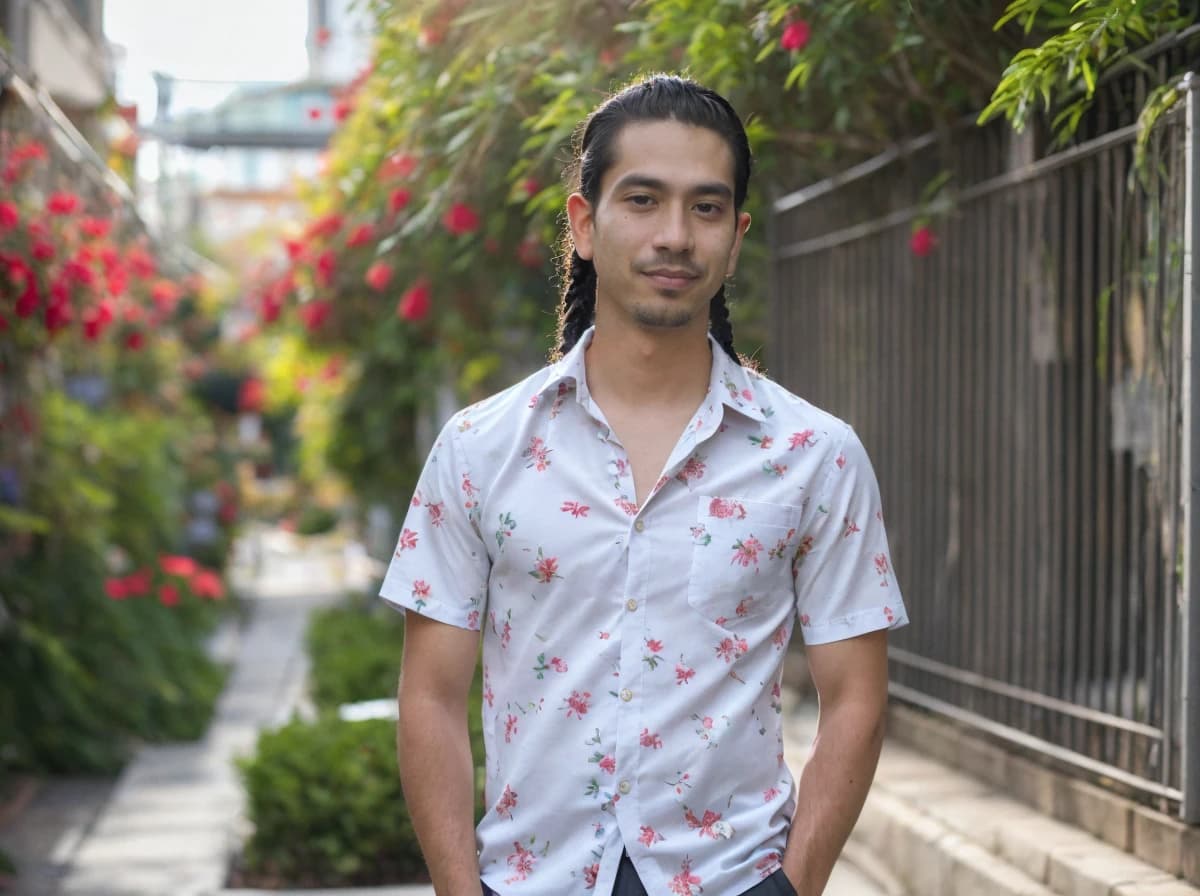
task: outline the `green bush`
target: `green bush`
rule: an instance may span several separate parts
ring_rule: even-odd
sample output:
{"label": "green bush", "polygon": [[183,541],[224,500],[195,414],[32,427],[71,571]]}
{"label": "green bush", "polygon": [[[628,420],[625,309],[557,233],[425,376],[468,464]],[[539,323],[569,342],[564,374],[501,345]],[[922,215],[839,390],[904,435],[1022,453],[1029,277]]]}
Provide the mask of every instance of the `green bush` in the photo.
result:
{"label": "green bush", "polygon": [[296,721],[259,737],[257,756],[239,761],[254,833],[244,849],[244,865],[252,874],[285,881],[294,886],[340,886],[420,879],[426,872],[396,771],[394,724],[388,720],[345,722],[330,714],[312,723]]}
{"label": "green bush", "polygon": [[329,509],[314,505],[306,505],[301,512],[296,527],[296,534],[301,535],[318,535],[328,533],[336,527],[338,520],[336,513]]}
{"label": "green bush", "polygon": [[[333,711],[342,703],[395,697],[403,640],[403,616],[374,599],[356,599],[345,605],[321,610],[313,615],[306,637],[311,662],[310,687],[321,715],[316,723],[295,722],[260,737],[256,755],[239,763],[248,794],[248,813],[255,830],[242,855],[243,885],[335,886],[398,883],[424,878],[425,868],[400,787],[395,756],[395,724],[389,720],[342,722]],[[476,673],[469,699],[469,728],[475,765],[476,819],[483,814],[482,678]]]}

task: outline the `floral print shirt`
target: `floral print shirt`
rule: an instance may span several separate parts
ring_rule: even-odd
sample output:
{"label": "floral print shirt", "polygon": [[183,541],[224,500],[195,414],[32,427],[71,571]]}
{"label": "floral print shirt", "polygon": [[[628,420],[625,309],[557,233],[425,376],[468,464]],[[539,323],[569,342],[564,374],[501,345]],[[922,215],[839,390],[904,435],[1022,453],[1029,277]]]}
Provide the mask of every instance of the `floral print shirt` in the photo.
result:
{"label": "floral print shirt", "polygon": [[629,458],[587,390],[584,360],[590,330],[570,353],[517,385],[454,416],[439,436],[422,473],[380,593],[390,604],[452,625],[482,631],[487,810],[477,830],[481,876],[496,893],[562,896],[610,892],[624,847],[649,893],[740,894],[779,868],[795,803],[794,781],[784,761],[780,712],[782,662],[796,623],[807,644],[828,643],[907,622],[889,554],[876,479],[861,442],[849,426],[730,359],[713,341],[710,388],[642,507],[638,507]]}

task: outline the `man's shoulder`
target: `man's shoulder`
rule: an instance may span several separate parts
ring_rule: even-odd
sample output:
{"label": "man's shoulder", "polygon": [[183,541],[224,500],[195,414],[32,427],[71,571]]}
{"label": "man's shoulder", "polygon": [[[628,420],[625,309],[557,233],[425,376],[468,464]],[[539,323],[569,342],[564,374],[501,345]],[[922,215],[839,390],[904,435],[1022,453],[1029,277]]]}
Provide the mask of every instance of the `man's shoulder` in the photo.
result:
{"label": "man's shoulder", "polygon": [[788,389],[757,370],[745,368],[748,377],[757,395],[759,407],[766,419],[764,425],[777,438],[787,439],[808,434],[813,442],[820,441],[841,444],[852,429],[846,421]]}
{"label": "man's shoulder", "polygon": [[446,425],[446,430],[461,434],[470,434],[473,440],[508,439],[522,429],[528,417],[538,406],[543,392],[553,384],[550,380],[551,364],[538,369],[523,379],[496,393],[463,408],[454,414]]}

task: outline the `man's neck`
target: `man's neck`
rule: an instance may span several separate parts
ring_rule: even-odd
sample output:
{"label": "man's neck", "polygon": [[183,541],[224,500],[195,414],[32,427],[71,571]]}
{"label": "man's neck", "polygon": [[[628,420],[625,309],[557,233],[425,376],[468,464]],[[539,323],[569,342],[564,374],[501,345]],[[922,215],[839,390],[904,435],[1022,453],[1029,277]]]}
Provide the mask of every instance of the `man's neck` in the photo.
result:
{"label": "man's neck", "polygon": [[712,360],[706,329],[698,333],[696,327],[686,327],[675,330],[652,330],[615,321],[598,322],[585,356],[588,387],[594,399],[602,406],[614,403],[627,408],[635,407],[664,409],[687,406],[689,412],[699,405],[708,389]]}

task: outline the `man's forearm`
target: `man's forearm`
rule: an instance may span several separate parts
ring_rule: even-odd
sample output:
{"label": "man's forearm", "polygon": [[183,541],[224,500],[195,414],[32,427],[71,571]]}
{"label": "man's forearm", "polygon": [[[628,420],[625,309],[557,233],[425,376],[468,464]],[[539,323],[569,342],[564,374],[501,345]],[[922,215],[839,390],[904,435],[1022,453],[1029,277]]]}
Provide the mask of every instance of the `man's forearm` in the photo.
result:
{"label": "man's forearm", "polygon": [[465,708],[460,712],[451,712],[435,701],[405,694],[401,688],[397,742],[400,774],[406,802],[437,896],[479,896],[481,889],[474,828],[474,774]]}
{"label": "man's forearm", "polygon": [[871,706],[849,704],[827,712],[822,712],[814,747],[800,777],[797,806],[789,835],[784,861],[785,872],[796,887],[799,896],[820,896],[861,810],[873,779],[881,748],[884,722],[882,711]]}

